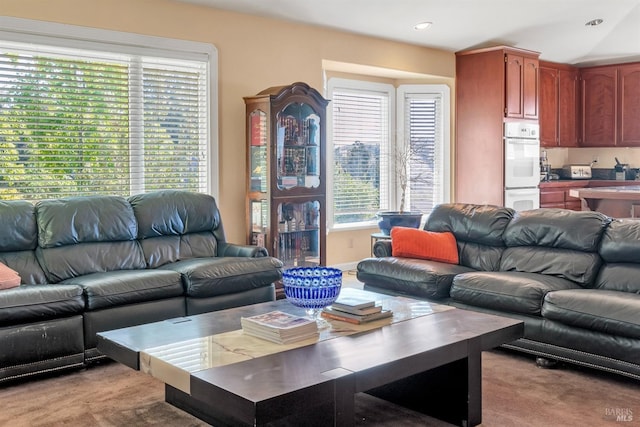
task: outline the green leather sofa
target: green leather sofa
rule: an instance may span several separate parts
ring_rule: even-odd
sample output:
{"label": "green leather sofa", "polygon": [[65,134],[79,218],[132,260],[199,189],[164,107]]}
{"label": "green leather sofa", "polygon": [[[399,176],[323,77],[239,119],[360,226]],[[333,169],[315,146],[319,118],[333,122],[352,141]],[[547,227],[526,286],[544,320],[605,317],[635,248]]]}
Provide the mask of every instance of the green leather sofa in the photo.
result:
{"label": "green leather sofa", "polygon": [[274,283],[282,278],[282,262],[268,255],[265,248],[227,243],[219,211],[214,198],[205,194],[180,191],[162,191],[136,195],[126,198],[115,196],[91,196],[37,201],[0,201],[0,262],[19,273],[21,286],[0,291],[0,382],[65,368],[85,366],[89,362],[103,357],[96,348],[96,332],[276,299]]}

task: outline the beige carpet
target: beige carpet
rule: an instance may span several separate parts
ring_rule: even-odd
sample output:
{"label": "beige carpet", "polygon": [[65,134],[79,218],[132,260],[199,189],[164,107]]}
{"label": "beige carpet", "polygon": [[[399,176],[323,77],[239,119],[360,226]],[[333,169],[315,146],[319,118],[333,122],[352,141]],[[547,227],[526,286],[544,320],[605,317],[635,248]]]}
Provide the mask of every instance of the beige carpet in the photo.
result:
{"label": "beige carpet", "polygon": [[[640,426],[640,383],[617,376],[565,366],[560,369],[550,370],[537,369],[531,357],[516,353],[497,350],[483,354],[483,426],[508,427],[547,426]],[[206,424],[164,402],[164,388],[162,383],[146,375],[116,363],[110,362],[58,376],[29,381],[0,388],[0,426],[36,426],[40,427],[67,426],[77,427],[92,426],[202,426]],[[356,402],[356,426],[446,426],[447,424],[384,402],[366,395],[358,395]],[[633,417],[631,421],[616,421],[616,413]]]}

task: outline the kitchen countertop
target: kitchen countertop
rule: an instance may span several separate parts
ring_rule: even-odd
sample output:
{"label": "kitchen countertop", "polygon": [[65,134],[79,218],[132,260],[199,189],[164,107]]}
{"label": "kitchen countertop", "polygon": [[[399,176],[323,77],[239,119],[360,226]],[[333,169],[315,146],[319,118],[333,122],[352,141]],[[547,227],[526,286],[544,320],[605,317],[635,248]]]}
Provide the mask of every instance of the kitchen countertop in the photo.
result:
{"label": "kitchen countertop", "polygon": [[594,187],[617,186],[633,186],[640,185],[640,181],[636,180],[609,180],[587,179],[578,180],[564,179],[539,182],[539,187],[542,189],[546,188],[563,187]]}

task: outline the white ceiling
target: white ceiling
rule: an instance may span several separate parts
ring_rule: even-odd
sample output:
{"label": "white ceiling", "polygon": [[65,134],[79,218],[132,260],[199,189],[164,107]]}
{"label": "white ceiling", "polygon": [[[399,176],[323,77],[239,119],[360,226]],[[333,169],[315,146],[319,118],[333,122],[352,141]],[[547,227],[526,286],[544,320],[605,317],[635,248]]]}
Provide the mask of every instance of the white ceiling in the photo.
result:
{"label": "white ceiling", "polygon": [[[640,61],[640,0],[180,0],[184,2],[210,6],[215,8],[315,25],[455,52],[471,48],[498,45],[506,45],[541,52],[541,59],[583,66],[599,64]],[[420,21],[430,21],[434,24],[426,31],[414,31],[413,26]],[[586,22],[597,18],[603,19],[604,23],[596,27],[585,26]]]}

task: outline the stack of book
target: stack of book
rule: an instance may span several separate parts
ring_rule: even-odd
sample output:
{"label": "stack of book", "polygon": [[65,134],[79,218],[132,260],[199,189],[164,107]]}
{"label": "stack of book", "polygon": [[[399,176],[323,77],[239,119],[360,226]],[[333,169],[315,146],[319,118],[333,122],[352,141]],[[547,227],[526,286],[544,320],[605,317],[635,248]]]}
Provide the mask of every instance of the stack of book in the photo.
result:
{"label": "stack of book", "polygon": [[333,319],[355,324],[359,324],[381,319],[391,317],[393,311],[383,309],[381,305],[376,304],[375,300],[372,300],[365,297],[355,296],[340,297],[330,306],[323,309],[322,316],[329,319]]}
{"label": "stack of book", "polygon": [[318,336],[317,321],[293,315],[279,311],[270,312],[249,317],[242,317],[241,322],[243,333],[256,337],[264,339],[281,344],[286,344]]}

